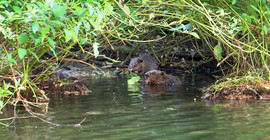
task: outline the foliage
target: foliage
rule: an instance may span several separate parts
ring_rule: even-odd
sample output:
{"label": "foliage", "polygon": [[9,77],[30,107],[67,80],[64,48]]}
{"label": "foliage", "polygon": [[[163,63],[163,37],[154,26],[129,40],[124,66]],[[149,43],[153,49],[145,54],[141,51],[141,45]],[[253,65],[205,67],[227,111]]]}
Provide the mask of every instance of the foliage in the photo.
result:
{"label": "foliage", "polygon": [[[190,0],[153,1],[143,0],[130,1],[92,0],[73,1],[69,0],[62,1],[56,0],[45,1],[39,0],[34,0],[30,3],[25,0],[14,1],[12,0],[0,1],[0,40],[1,44],[0,73],[4,75],[2,79],[9,79],[9,86],[3,84],[1,98],[16,95],[16,99],[20,97],[19,87],[29,88],[33,91],[37,91],[36,83],[45,78],[50,69],[55,70],[54,63],[59,63],[70,54],[76,56],[85,53],[95,57],[99,56],[104,57],[113,62],[114,60],[102,55],[102,50],[110,49],[115,50],[114,44],[121,42],[135,42],[135,44],[153,42],[166,38],[172,38],[178,35],[182,37],[172,46],[163,46],[162,50],[167,52],[165,57],[160,60],[164,64],[170,52],[180,44],[188,40],[192,40],[201,39],[206,43],[215,55],[219,65],[226,63],[231,67],[231,71],[236,77],[250,75],[270,80],[269,59],[269,50],[270,40],[269,36],[270,14],[269,1],[263,0],[240,1],[234,0],[230,1],[224,0],[217,1],[205,0],[194,1]],[[42,69],[37,77],[31,79],[29,75],[38,69]],[[78,46],[79,51],[74,54],[69,50]],[[85,49],[84,44],[90,44],[91,48]],[[131,54],[138,46],[131,50]],[[50,54],[50,57],[46,57],[45,54]]]}
{"label": "foliage", "polygon": [[[87,53],[96,57],[101,56],[99,52],[100,43],[105,43],[102,34],[105,36],[107,30],[114,28],[112,22],[110,21],[114,12],[112,12],[114,4],[108,1],[56,1],[47,1],[35,0],[30,3],[21,0],[19,1],[0,1],[0,37],[1,46],[0,52],[2,56],[0,60],[1,64],[0,73],[5,75],[1,81],[4,79],[9,79],[9,83],[2,88],[1,97],[2,101],[7,95],[9,98],[16,95],[16,99],[23,98],[20,94],[20,90],[12,88],[11,83],[15,83],[12,87],[24,87],[29,88],[34,92],[33,95],[38,102],[38,97],[35,93],[38,89],[35,84],[49,75],[46,74],[51,69],[55,69],[54,63],[62,61],[70,51],[77,43],[82,52]],[[28,77],[37,69],[42,69],[37,77],[33,78]],[[85,44],[91,44],[93,49],[85,50],[82,46]],[[44,56],[46,54],[52,54],[50,58]],[[14,93],[17,92],[17,94],[8,94],[6,93]],[[113,59],[107,58],[111,61],[115,61]],[[21,82],[16,84],[16,80]]]}
{"label": "foliage", "polygon": [[[0,87],[0,112],[2,109],[8,102],[12,96],[13,94],[14,93],[8,90],[11,88],[13,88],[12,85],[11,85],[8,83],[6,83],[4,82],[2,87]],[[10,98],[8,100],[4,99],[6,98]]]}
{"label": "foliage", "polygon": [[130,78],[128,80],[128,85],[132,85],[137,84],[140,79],[140,75],[139,77],[137,74],[130,72],[129,76]]}

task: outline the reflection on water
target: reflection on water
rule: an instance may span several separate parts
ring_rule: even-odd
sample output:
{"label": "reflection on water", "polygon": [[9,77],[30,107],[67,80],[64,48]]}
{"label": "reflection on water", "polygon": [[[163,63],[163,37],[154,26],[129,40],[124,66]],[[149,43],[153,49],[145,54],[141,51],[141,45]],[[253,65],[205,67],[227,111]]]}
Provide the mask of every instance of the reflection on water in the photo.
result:
{"label": "reflection on water", "polygon": [[[84,81],[92,92],[86,96],[68,96],[60,97],[52,96],[50,104],[49,112],[45,118],[46,120],[57,123],[62,125],[57,127],[41,121],[35,118],[23,119],[17,120],[15,127],[0,129],[0,136],[7,139],[11,138],[24,139],[186,139],[270,139],[270,101],[265,100],[245,101],[201,101],[199,98],[202,94],[199,89],[213,81],[209,77],[201,75],[184,76],[185,80],[183,86],[170,87],[158,86],[152,87],[140,85],[133,89],[128,88],[125,77],[118,77],[106,79],[88,79]],[[78,123],[84,118],[86,118],[81,127],[73,127],[69,125]]]}

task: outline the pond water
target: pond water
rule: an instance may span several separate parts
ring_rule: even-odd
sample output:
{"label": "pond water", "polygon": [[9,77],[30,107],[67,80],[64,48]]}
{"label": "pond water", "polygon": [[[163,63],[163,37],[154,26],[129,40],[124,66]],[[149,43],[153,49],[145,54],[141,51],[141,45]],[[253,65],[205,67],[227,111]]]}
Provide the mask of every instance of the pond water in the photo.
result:
{"label": "pond water", "polygon": [[[45,120],[62,125],[56,126],[44,122],[36,118],[17,119],[15,126],[0,129],[0,137],[6,139],[21,139],[25,140],[30,139],[109,139],[182,139],[186,140],[191,139],[263,139],[270,139],[270,101],[266,100],[240,101],[205,101],[200,99],[201,93],[199,89],[210,84],[214,80],[209,77],[202,75],[178,75],[184,80],[183,85],[171,87],[155,86],[150,87],[141,85],[133,86],[127,86],[126,77],[98,78],[96,79],[92,78],[84,80],[86,85],[91,89],[90,95],[76,96],[51,96],[48,113],[44,118]],[[79,128],[72,125],[76,124],[86,118]],[[1,115],[1,119],[9,115]],[[18,114],[22,116],[25,114]],[[9,114],[9,112],[4,113]]]}

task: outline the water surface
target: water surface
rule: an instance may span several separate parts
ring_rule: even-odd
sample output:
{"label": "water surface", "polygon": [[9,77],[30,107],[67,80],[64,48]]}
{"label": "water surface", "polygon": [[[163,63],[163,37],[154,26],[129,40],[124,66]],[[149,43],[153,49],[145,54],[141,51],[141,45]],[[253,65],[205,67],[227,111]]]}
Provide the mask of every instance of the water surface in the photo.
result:
{"label": "water surface", "polygon": [[[181,75],[181,79],[184,81],[182,86],[168,87],[161,86],[149,87],[141,85],[133,86],[127,86],[125,77],[99,78],[90,78],[85,80],[85,84],[91,89],[90,95],[80,96],[51,96],[48,114],[43,118],[48,121],[62,125],[60,126],[55,126],[44,122],[36,118],[20,119],[16,119],[16,124],[12,127],[0,129],[0,137],[7,139],[90,139],[171,139],[218,139],[270,139],[270,101],[266,100],[238,101],[203,101],[200,99],[201,93],[199,89],[210,84],[213,80],[209,76],[197,75],[193,75],[185,76]],[[86,118],[81,127],[73,127],[73,124],[79,123],[83,118]],[[0,118],[7,117],[10,112],[6,112]],[[26,114],[18,114],[22,116]]]}

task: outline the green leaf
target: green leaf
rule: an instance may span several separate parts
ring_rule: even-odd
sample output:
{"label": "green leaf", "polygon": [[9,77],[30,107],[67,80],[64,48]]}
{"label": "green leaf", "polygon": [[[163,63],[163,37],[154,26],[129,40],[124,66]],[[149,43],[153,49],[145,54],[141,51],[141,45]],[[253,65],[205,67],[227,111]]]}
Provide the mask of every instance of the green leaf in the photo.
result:
{"label": "green leaf", "polygon": [[37,30],[38,32],[39,26],[39,25],[34,23],[32,25],[32,29],[35,34],[36,32]]}
{"label": "green leaf", "polygon": [[41,33],[42,41],[47,37],[47,33],[49,33],[50,29],[50,28],[51,27],[47,26],[43,28],[41,28]]}
{"label": "green leaf", "polygon": [[55,47],[56,42],[49,37],[47,37],[48,40],[50,45],[55,49],[56,45]]}
{"label": "green leaf", "polygon": [[53,49],[50,45],[49,47],[50,49],[53,53],[57,61],[58,59],[57,54],[56,53],[54,49],[54,47]]}
{"label": "green leaf", "polygon": [[40,38],[36,38],[34,39],[35,45],[39,44],[42,40],[42,38],[38,37]]}
{"label": "green leaf", "polygon": [[54,36],[56,35],[56,32],[53,26],[50,26],[50,28]]}
{"label": "green leaf", "polygon": [[84,44],[87,42],[88,38],[85,38],[81,40],[79,44],[79,45],[83,45]]}
{"label": "green leaf", "polygon": [[49,37],[47,37],[47,41],[48,39],[49,43],[51,46],[49,46],[50,49],[53,53],[57,60],[58,60],[57,53],[56,55],[55,49],[56,45],[55,47],[56,42]]}
{"label": "green leaf", "polygon": [[251,5],[251,7],[259,13],[261,13],[255,6]]}
{"label": "green leaf", "polygon": [[20,7],[16,6],[14,6],[12,7],[15,12],[21,14],[22,11]]}
{"label": "green leaf", "polygon": [[28,38],[28,34],[27,33],[23,33],[19,35],[17,39],[18,43],[18,45],[20,45],[26,42]]}
{"label": "green leaf", "polygon": [[72,36],[72,31],[64,29],[66,30],[64,30],[65,34],[65,39],[67,43],[69,40],[71,40],[71,39],[73,35]]}
{"label": "green leaf", "polygon": [[2,109],[4,106],[4,102],[2,101],[0,101],[0,108]]}
{"label": "green leaf", "polygon": [[247,15],[249,14],[243,13],[241,16],[243,19],[249,23],[251,23],[251,16]]}
{"label": "green leaf", "polygon": [[66,8],[64,6],[56,5],[53,7],[53,12],[55,17],[58,18],[64,16],[66,13]]}
{"label": "green leaf", "polygon": [[101,28],[101,24],[99,24],[93,21],[90,21],[91,25],[96,29],[94,30],[99,30],[100,32]]}
{"label": "green leaf", "polygon": [[93,45],[93,50],[94,48],[93,52],[94,50],[95,59],[99,54],[98,47],[99,43],[95,42]]}
{"label": "green leaf", "polygon": [[232,5],[234,5],[237,1],[238,0],[232,0]]}
{"label": "green leaf", "polygon": [[74,30],[76,34],[78,34],[80,29],[79,30],[78,26],[74,26]]}
{"label": "green leaf", "polygon": [[38,56],[34,53],[35,52],[30,51],[30,52],[37,60],[38,62],[39,60]]}
{"label": "green leaf", "polygon": [[62,22],[58,20],[55,20],[51,21],[51,22],[54,27],[59,27],[64,26],[66,25]]}
{"label": "green leaf", "polygon": [[32,11],[33,9],[31,5],[29,4],[26,5],[28,11]]}
{"label": "green leaf", "polygon": [[90,26],[89,22],[85,20],[84,22],[83,20],[84,26],[87,30],[90,30]]}
{"label": "green leaf", "polygon": [[9,52],[8,56],[9,64],[11,67],[13,64],[17,65],[17,61],[13,59],[11,54]]}
{"label": "green leaf", "polygon": [[26,55],[27,51],[26,49],[22,48],[18,48],[18,54],[20,59],[24,59],[22,58]]}
{"label": "green leaf", "polygon": [[125,4],[123,8],[127,14],[130,14],[130,10],[128,6],[126,5]]}
{"label": "green leaf", "polygon": [[113,8],[110,3],[106,3],[104,6],[104,9],[107,11],[113,11]]}
{"label": "green leaf", "polygon": [[82,10],[81,12],[80,10],[79,19],[80,19],[88,12],[86,10]]}
{"label": "green leaf", "polygon": [[214,53],[217,59],[217,60],[221,60],[222,58],[221,51],[222,53],[222,47],[220,45],[216,45],[214,48]]}
{"label": "green leaf", "polygon": [[200,39],[199,35],[195,32],[190,32],[189,34],[193,36],[198,39]]}
{"label": "green leaf", "polygon": [[132,78],[128,80],[128,85],[138,84],[136,83],[140,80],[140,76],[136,76],[132,77]]}
{"label": "green leaf", "polygon": [[264,34],[265,35],[269,34],[268,33],[268,26],[266,25],[263,26]]}
{"label": "green leaf", "polygon": [[75,31],[71,31],[72,33],[72,39],[75,41],[79,40],[78,39],[78,37]]}

